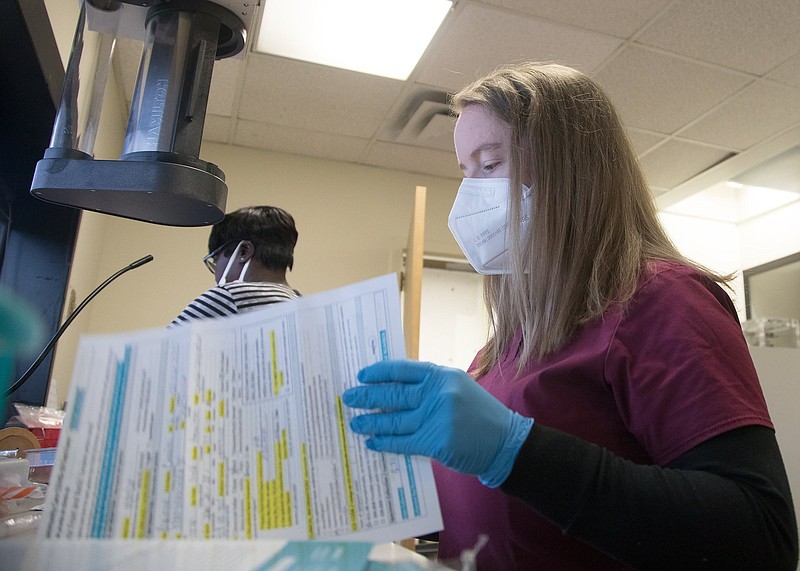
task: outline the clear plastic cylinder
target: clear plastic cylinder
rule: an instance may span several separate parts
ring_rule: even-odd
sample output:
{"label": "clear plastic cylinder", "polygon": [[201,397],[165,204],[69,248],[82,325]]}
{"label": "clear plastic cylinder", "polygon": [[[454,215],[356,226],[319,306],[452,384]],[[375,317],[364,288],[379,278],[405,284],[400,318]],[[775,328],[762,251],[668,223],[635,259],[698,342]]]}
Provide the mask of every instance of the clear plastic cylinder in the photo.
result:
{"label": "clear plastic cylinder", "polygon": [[185,67],[191,60],[188,56],[194,18],[191,13],[178,11],[165,11],[155,15],[149,19],[143,52],[124,143],[123,156],[133,152],[150,151],[173,152],[175,135],[178,125],[183,83],[186,72]]}
{"label": "clear plastic cylinder", "polygon": [[60,105],[57,112],[50,144],[50,148],[64,148],[77,150],[92,156],[98,130],[105,89],[116,39],[116,33],[121,12],[119,2],[95,2],[83,1],[65,77]]}

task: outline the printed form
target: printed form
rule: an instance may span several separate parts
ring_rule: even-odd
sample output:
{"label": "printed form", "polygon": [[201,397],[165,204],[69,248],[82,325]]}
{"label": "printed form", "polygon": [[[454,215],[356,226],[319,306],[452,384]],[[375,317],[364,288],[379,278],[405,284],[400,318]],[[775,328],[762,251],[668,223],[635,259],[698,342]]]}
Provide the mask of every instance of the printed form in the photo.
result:
{"label": "printed form", "polygon": [[78,351],[67,412],[40,534],[47,538],[250,539],[265,538],[346,540],[382,542],[420,535],[443,528],[429,459],[368,451],[361,436],[349,431],[350,410],[340,401],[343,390],[357,383],[356,372],[372,362],[405,357],[396,276],[392,274],[326,292],[312,295],[229,318],[194,322],[191,326],[83,338]]}

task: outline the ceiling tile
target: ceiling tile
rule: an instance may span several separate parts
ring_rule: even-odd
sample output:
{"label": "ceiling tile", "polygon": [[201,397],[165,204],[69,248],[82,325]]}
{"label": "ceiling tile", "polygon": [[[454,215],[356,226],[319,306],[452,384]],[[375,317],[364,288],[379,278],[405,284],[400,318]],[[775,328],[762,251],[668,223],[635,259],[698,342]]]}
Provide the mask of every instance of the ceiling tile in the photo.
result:
{"label": "ceiling tile", "polygon": [[244,119],[358,137],[369,138],[376,132],[403,88],[405,82],[324,66],[259,54],[250,54],[241,98],[239,118]]}
{"label": "ceiling tile", "polygon": [[667,192],[672,189],[667,188],[663,188],[655,187],[651,186],[650,189],[654,197],[657,197]]}
{"label": "ceiling tile", "polygon": [[800,87],[800,54],[791,58],[776,68],[774,71],[767,75],[767,78],[796,87]]}
{"label": "ceiling tile", "polygon": [[800,89],[761,79],[749,86],[692,126],[680,132],[680,136],[722,146],[744,150],[800,121]]}
{"label": "ceiling tile", "polygon": [[339,135],[334,135],[317,132],[258,122],[238,120],[232,144],[264,149],[292,154],[317,157],[356,163],[368,145],[368,140]]}
{"label": "ceiling tile", "polygon": [[228,143],[229,141],[230,129],[232,120],[228,117],[210,114],[206,114],[203,132],[203,140],[208,140],[221,143]]}
{"label": "ceiling tile", "polygon": [[218,115],[231,116],[233,112],[233,104],[237,86],[239,72],[244,64],[242,60],[229,59],[215,61],[209,93],[207,112]]}
{"label": "ceiling tile", "polygon": [[[249,52],[241,59],[226,59],[215,62],[204,130],[205,140],[460,179],[452,149],[451,120],[446,111],[447,94],[503,64],[516,61],[558,61],[594,75],[605,86],[618,107],[634,147],[648,173],[654,194],[660,194],[727,156],[727,151],[743,149],[739,159],[794,131],[775,136],[781,129],[796,129],[800,118],[800,41],[799,0],[481,0],[458,0],[409,81],[404,82]],[[142,47],[140,40],[118,39],[113,71],[127,103],[131,99]]]}
{"label": "ceiling tile", "polygon": [[800,3],[795,0],[767,1],[739,0],[683,0],[672,7],[639,37],[637,41],[691,57],[760,75],[764,74],[800,50]]}
{"label": "ceiling tile", "polygon": [[435,39],[432,45],[435,49],[423,60],[417,79],[425,83],[454,91],[501,65],[515,61],[538,60],[557,61],[588,72],[594,69],[621,44],[621,40],[600,34],[580,30],[510,13],[478,4],[468,4],[440,31],[441,37]]}
{"label": "ceiling tile", "polygon": [[788,191],[800,194],[800,144],[733,177],[733,181],[746,185]]}
{"label": "ceiling tile", "polygon": [[456,179],[461,179],[463,175],[458,167],[454,153],[383,142],[376,142],[366,155],[366,162],[375,166],[397,170],[427,174]]}
{"label": "ceiling tile", "polygon": [[582,0],[538,0],[534,2],[527,0],[483,0],[487,3],[530,14],[551,20],[627,39],[659,11],[672,0],[593,0],[589,2]]}
{"label": "ceiling tile", "polygon": [[625,124],[632,127],[670,134],[707,111],[738,90],[751,80],[740,74],[726,72],[718,68],[704,65],[645,48],[629,46],[612,60],[597,74],[596,79],[605,87],[621,114]]}
{"label": "ceiling tile", "polygon": [[672,188],[716,164],[727,157],[729,152],[716,148],[679,140],[670,140],[639,159],[646,174],[647,181],[651,186],[661,188]]}
{"label": "ceiling tile", "polygon": [[637,156],[646,152],[658,143],[664,140],[665,136],[660,134],[644,131],[637,129],[627,129],[628,136],[632,143]]}

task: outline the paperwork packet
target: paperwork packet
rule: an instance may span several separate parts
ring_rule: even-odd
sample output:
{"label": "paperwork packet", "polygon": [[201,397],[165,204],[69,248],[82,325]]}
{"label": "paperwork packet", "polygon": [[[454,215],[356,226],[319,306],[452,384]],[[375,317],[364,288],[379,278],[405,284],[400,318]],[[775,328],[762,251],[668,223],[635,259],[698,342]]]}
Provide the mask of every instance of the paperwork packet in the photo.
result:
{"label": "paperwork packet", "polygon": [[396,276],[388,275],[327,292],[311,295],[229,318],[196,322],[180,327],[82,338],[40,532],[41,538],[198,539],[280,539],[384,542],[430,533],[443,527],[429,459],[368,451],[361,436],[349,431],[350,410],[341,403],[341,392],[356,383],[356,371],[375,361],[405,357]]}

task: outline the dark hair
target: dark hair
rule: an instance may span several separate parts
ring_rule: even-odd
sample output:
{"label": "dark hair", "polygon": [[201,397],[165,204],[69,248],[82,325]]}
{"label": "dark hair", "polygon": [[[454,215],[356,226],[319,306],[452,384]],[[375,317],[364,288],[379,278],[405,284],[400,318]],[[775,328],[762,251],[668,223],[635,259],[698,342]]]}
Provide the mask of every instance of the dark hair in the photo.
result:
{"label": "dark hair", "polygon": [[253,206],[239,209],[224,216],[223,220],[212,227],[208,243],[209,253],[225,245],[223,252],[229,257],[240,241],[249,240],[255,247],[255,258],[267,268],[275,270],[291,269],[293,265],[293,252],[298,236],[293,217],[283,209],[271,206]]}

